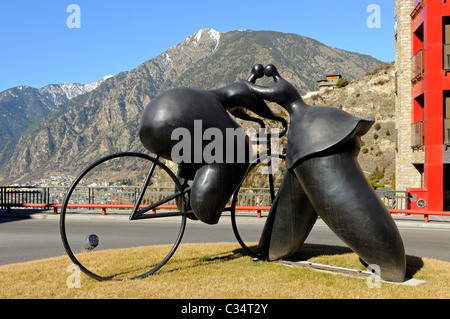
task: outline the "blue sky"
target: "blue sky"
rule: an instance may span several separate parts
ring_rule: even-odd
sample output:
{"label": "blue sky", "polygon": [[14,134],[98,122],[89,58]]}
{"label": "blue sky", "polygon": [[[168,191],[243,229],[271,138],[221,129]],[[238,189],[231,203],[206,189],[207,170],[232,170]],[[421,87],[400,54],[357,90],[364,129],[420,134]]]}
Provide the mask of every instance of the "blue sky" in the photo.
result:
{"label": "blue sky", "polygon": [[[54,83],[88,83],[99,80],[106,75],[114,75],[122,71],[129,71],[173,46],[202,28],[212,28],[220,32],[245,29],[260,30],[271,30],[308,36],[333,47],[370,55],[383,61],[391,62],[395,59],[394,36],[394,5],[392,0],[347,0],[343,1],[327,0],[312,1],[302,0],[278,0],[274,1],[260,0],[163,0],[132,0],[126,1],[104,0],[6,0],[0,2],[0,91],[19,85],[39,87]],[[66,12],[71,3],[80,7],[80,28],[68,28],[67,19],[74,11]],[[372,3],[379,7],[380,27],[368,28],[367,19],[375,12],[366,10]]]}

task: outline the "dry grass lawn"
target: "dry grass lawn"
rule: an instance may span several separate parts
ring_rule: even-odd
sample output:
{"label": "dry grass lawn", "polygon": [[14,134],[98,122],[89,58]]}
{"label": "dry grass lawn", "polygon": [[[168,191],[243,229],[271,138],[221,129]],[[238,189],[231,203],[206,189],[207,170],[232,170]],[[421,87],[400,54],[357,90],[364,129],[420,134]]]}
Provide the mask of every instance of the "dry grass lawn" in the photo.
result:
{"label": "dry grass lawn", "polygon": [[[155,274],[147,278],[135,280],[99,282],[83,274],[80,278],[80,288],[68,288],[67,279],[72,273],[66,271],[72,262],[65,256],[11,265],[0,266],[0,299],[64,299],[69,298],[118,299],[142,299],[155,298],[176,299],[215,298],[232,299],[251,298],[276,299],[367,298],[399,299],[450,298],[450,263],[436,260],[408,256],[408,275],[427,282],[414,287],[382,282],[380,288],[369,288],[365,279],[327,273],[304,268],[290,267],[281,264],[258,261],[254,261],[244,254],[237,243],[222,243],[218,244],[182,244],[169,262]],[[333,255],[326,249],[321,250],[320,246],[304,245],[300,258],[319,263],[355,269],[365,269],[355,254],[344,249]],[[127,271],[128,266],[140,268],[139,262],[165,247],[154,246],[122,250],[123,260],[115,263],[115,267],[123,266],[118,272]],[[120,251],[90,252],[87,258],[102,262],[103,267],[108,267],[109,254]]]}

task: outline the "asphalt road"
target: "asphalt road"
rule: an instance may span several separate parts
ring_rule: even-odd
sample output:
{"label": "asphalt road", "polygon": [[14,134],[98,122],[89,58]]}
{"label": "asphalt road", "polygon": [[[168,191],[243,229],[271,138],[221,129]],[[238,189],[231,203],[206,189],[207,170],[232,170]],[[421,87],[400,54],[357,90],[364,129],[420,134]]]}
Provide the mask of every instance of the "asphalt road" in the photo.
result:
{"label": "asphalt road", "polygon": [[[57,256],[66,255],[60,236],[59,223],[59,217],[48,213],[40,218],[10,218],[0,214],[0,265],[23,262]],[[171,221],[167,222],[139,221],[130,221],[124,218],[118,218],[111,216],[99,216],[95,218],[71,220],[69,234],[70,238],[75,237],[80,243],[80,250],[85,236],[93,233],[98,234],[103,248],[115,248],[166,243],[173,242],[178,232],[179,224]],[[450,222],[425,225],[420,219],[418,222],[400,221],[397,224],[404,242],[406,254],[412,256],[433,258],[450,262]],[[217,225],[207,225],[197,221],[188,221],[182,243],[223,242],[236,242],[229,216],[223,216]],[[305,243],[325,247],[333,251],[334,246],[347,247],[344,243],[337,238],[323,222],[319,220],[314,227]],[[262,229],[265,218],[248,217],[239,222],[239,229],[245,241],[257,242]]]}

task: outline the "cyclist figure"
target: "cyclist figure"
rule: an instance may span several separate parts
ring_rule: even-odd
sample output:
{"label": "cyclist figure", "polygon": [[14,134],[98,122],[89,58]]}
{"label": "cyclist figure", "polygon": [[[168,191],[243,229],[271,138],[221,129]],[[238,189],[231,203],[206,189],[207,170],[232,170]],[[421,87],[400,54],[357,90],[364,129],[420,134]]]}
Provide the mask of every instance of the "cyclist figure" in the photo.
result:
{"label": "cyclist figure", "polygon": [[[244,82],[239,81],[217,89],[209,90],[190,88],[175,88],[158,95],[146,106],[141,119],[139,130],[139,135],[142,143],[147,150],[163,158],[175,161],[179,164],[178,177],[182,182],[191,183],[191,190],[189,196],[189,204],[197,219],[209,224],[217,223],[229,199],[241,182],[248,169],[250,161],[250,151],[249,138],[238,123],[231,117],[227,110],[239,118],[249,119],[242,107],[250,110],[258,115],[269,119],[280,120],[280,117],[275,116],[263,100],[255,95]],[[222,158],[212,162],[208,161],[202,156],[205,149],[211,141],[211,136],[205,140],[204,136],[213,132],[220,133],[224,139],[223,147],[215,152],[221,152]],[[182,132],[189,132],[190,138],[187,144],[190,148],[184,148],[181,158],[174,158],[173,149],[179,146],[180,141],[173,136],[177,129],[182,129]],[[254,65],[248,80],[251,83],[264,76],[264,69],[262,65]],[[230,137],[230,130],[235,133]]]}
{"label": "cyclist figure", "polygon": [[332,107],[307,105],[293,85],[281,77],[274,65],[266,65],[265,75],[273,77],[275,84],[269,87],[260,86],[248,81],[242,80],[259,98],[277,103],[288,111],[290,118],[286,159],[286,172],[277,195],[273,203],[258,246],[259,253],[266,259],[274,260],[290,256],[300,247],[308,235],[318,216],[330,227],[332,231],[368,264],[377,264],[380,268],[381,278],[392,281],[404,281],[406,264],[403,243],[393,219],[366,179],[356,159],[360,149],[360,137],[367,133],[375,120],[355,117],[337,108]]}

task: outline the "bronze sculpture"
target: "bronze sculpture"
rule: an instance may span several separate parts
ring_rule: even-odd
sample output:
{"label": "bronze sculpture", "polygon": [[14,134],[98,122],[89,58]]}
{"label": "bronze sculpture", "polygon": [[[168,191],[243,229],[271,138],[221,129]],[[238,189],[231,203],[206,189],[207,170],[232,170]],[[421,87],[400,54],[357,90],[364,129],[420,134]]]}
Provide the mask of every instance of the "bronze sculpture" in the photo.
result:
{"label": "bronze sculpture", "polygon": [[[139,128],[139,136],[144,147],[156,156],[127,152],[109,155],[93,163],[81,173],[72,184],[64,200],[61,212],[61,235],[66,251],[74,263],[80,266],[81,270],[97,280],[110,280],[114,275],[99,275],[86,268],[74,254],[77,244],[71,244],[66,233],[66,215],[71,196],[81,180],[97,166],[113,159],[123,157],[143,158],[151,164],[130,215],[130,220],[181,217],[181,226],[173,247],[160,263],[135,279],[147,276],[158,270],[171,258],[182,238],[187,218],[196,219],[209,224],[217,223],[229,199],[239,188],[250,167],[250,149],[248,137],[231,115],[263,124],[262,120],[249,115],[244,109],[250,110],[263,118],[279,121],[286,130],[287,120],[274,114],[265,101],[275,102],[287,110],[290,116],[286,160],[286,172],[274,200],[258,244],[258,257],[267,260],[275,260],[289,257],[299,249],[309,234],[318,217],[368,265],[377,265],[382,279],[390,281],[404,281],[406,267],[405,254],[402,240],[393,219],[366,179],[357,160],[360,147],[360,139],[373,125],[374,120],[355,117],[337,108],[307,105],[293,85],[281,77],[274,65],[254,65],[249,78],[214,90],[186,88],[175,88],[160,94],[147,105],[142,116]],[[156,169],[164,171],[175,186],[174,194],[142,206],[141,201],[148,187]],[[145,214],[175,199],[178,211],[153,214]],[[176,176],[160,159],[161,157],[178,163],[178,172]],[[272,77],[274,82],[273,86],[261,86],[254,83],[263,76]],[[181,149],[176,131],[188,135],[185,147]],[[92,250],[103,241],[95,234],[88,234],[88,238],[95,238],[96,244],[88,247]],[[213,143],[220,135],[225,136],[225,144]],[[211,142],[215,146],[210,158],[204,158],[205,151],[212,151]],[[235,231],[238,241],[244,246]]]}

